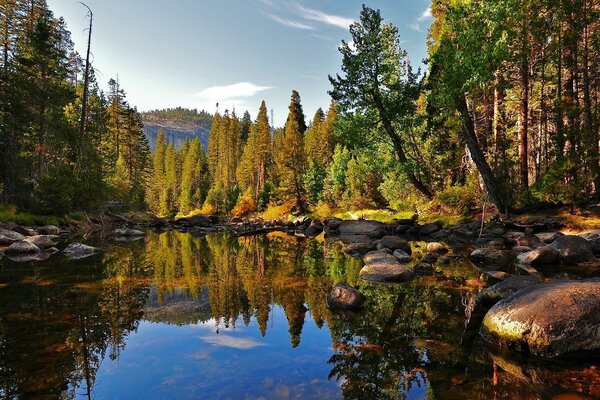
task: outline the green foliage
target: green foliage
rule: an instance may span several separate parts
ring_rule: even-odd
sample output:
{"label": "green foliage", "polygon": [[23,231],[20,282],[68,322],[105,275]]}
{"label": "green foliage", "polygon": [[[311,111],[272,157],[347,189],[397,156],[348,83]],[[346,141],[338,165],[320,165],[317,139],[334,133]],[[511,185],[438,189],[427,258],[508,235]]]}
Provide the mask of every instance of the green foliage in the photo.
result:
{"label": "green foliage", "polygon": [[308,196],[309,201],[313,204],[317,204],[321,198],[324,188],[324,183],[326,176],[326,170],[324,166],[318,161],[312,160],[310,164],[304,180],[304,184],[306,188]]}

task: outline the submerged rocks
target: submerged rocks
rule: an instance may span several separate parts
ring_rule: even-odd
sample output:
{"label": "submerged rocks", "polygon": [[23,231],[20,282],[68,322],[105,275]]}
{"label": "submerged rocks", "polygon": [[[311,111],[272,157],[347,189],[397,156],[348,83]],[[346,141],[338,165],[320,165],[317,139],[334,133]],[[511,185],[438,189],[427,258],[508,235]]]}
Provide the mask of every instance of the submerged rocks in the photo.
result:
{"label": "submerged rocks", "polygon": [[367,281],[376,282],[402,282],[410,280],[414,278],[414,272],[405,265],[401,264],[393,255],[380,251],[375,251],[367,254],[364,259],[365,264],[359,274],[360,278]]}
{"label": "submerged rocks", "polygon": [[378,241],[378,245],[384,248],[390,249],[390,250],[394,251],[399,249],[404,251],[409,254],[413,253],[412,252],[411,248],[408,242],[404,239],[397,236],[385,236]]}
{"label": "submerged rocks", "polygon": [[144,232],[139,230],[127,228],[119,228],[112,231],[112,236],[117,237],[139,237],[146,236]]}
{"label": "submerged rocks", "polygon": [[493,306],[483,319],[482,336],[487,340],[505,347],[543,357],[556,357],[584,352],[600,352],[600,278],[584,281],[569,281],[553,282],[537,285],[523,289]]}
{"label": "submerged rocks", "polygon": [[470,257],[477,265],[487,269],[496,269],[500,267],[506,267],[509,263],[509,258],[507,252],[503,250],[492,247],[485,247],[483,248],[479,248],[473,251],[470,255]]}
{"label": "submerged rocks", "polygon": [[362,255],[366,254],[369,252],[375,250],[376,246],[372,243],[366,242],[359,242],[355,243],[351,243],[346,247],[345,252],[350,255],[357,255],[355,254]]}
{"label": "submerged rocks", "polygon": [[40,248],[34,244],[24,241],[19,241],[11,244],[5,251],[6,255],[10,255],[31,254],[40,252]]}
{"label": "submerged rocks", "polygon": [[91,256],[98,253],[102,252],[102,250],[98,248],[83,244],[79,243],[70,243],[63,251],[64,255],[72,259],[79,259]]}
{"label": "submerged rocks", "polygon": [[327,304],[330,309],[348,311],[359,310],[363,305],[365,301],[365,297],[356,289],[343,283],[338,283],[330,291],[327,298]]}
{"label": "submerged rocks", "polygon": [[587,240],[581,237],[572,235],[565,235],[557,238],[548,246],[555,248],[559,253],[561,262],[564,264],[574,264],[589,261],[594,261],[595,257],[592,250],[592,244]]}

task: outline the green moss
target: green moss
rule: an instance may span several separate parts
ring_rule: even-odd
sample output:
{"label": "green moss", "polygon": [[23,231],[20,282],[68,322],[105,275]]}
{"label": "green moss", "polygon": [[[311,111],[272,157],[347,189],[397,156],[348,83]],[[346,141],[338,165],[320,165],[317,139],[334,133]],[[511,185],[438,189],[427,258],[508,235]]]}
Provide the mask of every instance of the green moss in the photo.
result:
{"label": "green moss", "polygon": [[60,225],[63,219],[57,216],[45,215],[41,215],[24,212],[19,211],[16,206],[12,205],[0,204],[0,221],[9,221],[24,225]]}

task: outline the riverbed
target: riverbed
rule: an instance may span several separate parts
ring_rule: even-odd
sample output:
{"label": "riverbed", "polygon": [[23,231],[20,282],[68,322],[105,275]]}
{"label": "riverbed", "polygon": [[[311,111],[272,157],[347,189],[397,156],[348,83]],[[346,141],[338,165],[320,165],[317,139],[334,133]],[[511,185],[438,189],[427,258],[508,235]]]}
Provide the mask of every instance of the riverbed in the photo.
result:
{"label": "riverbed", "polygon": [[[200,236],[174,232],[150,233],[144,238],[130,242],[99,241],[94,243],[107,251],[75,262],[59,255],[46,261],[22,263],[0,260],[0,398],[191,399],[574,399],[600,398],[600,361],[593,359],[542,361],[501,352],[479,341],[465,347],[460,345],[469,306],[482,286],[478,269],[458,253],[446,270],[446,278],[422,277],[404,284],[368,284],[358,279],[362,261],[345,255],[343,244],[294,237],[281,232],[238,238],[223,234]],[[339,281],[358,287],[367,298],[363,311],[356,313],[334,313],[326,305],[327,292]],[[424,244],[411,241],[415,254]]]}

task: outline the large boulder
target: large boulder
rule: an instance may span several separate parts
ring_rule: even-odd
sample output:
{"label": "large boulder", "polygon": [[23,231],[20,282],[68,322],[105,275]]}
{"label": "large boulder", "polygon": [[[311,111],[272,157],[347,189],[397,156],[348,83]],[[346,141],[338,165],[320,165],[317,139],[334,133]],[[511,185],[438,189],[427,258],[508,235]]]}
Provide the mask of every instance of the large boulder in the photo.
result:
{"label": "large boulder", "polygon": [[393,251],[400,249],[404,251],[409,254],[412,254],[411,248],[408,242],[404,239],[400,237],[396,236],[385,236],[380,239],[378,243],[382,246]]}
{"label": "large boulder", "polygon": [[537,248],[533,250],[519,254],[517,257],[517,261],[522,264],[529,265],[546,265],[555,264],[559,262],[560,255],[557,249],[551,246],[547,245],[546,246]]}
{"label": "large boulder", "polygon": [[538,356],[551,358],[574,354],[596,352],[600,351],[600,282],[600,278],[583,281],[561,281],[537,285],[523,289],[493,306],[483,319],[482,336],[489,341],[506,347]]}
{"label": "large boulder", "polygon": [[[485,289],[478,294],[465,327],[465,330],[461,341],[465,344],[471,343],[475,337],[488,310],[497,303],[522,289],[536,284],[540,282],[539,278],[532,276],[523,276],[514,275],[505,278],[492,286]],[[502,271],[495,271],[497,277]]]}
{"label": "large boulder", "polygon": [[144,232],[139,230],[127,228],[119,228],[112,231],[112,236],[117,237],[139,237],[146,236]]}
{"label": "large boulder", "polygon": [[592,250],[592,244],[587,240],[581,237],[572,235],[565,235],[557,238],[549,245],[558,250],[561,262],[565,264],[572,264],[596,260]]}
{"label": "large boulder", "polygon": [[328,308],[340,310],[357,310],[361,308],[365,302],[365,298],[359,291],[354,288],[342,283],[337,283],[329,293],[327,299]]}
{"label": "large boulder", "polygon": [[9,245],[15,242],[17,242],[23,240],[25,236],[17,232],[10,230],[2,228],[0,228],[0,245]]}
{"label": "large boulder", "polygon": [[363,260],[365,264],[359,274],[360,278],[367,281],[376,282],[401,282],[410,280],[414,278],[414,272],[405,265],[401,264],[393,255],[380,251],[368,253]]}
{"label": "large boulder", "polygon": [[34,244],[24,241],[19,241],[11,244],[5,251],[6,254],[9,255],[28,254],[39,253],[41,249]]}
{"label": "large boulder", "polygon": [[60,228],[54,225],[46,225],[37,229],[38,234],[49,235],[60,235]]}
{"label": "large boulder", "polygon": [[385,225],[377,221],[365,220],[351,220],[347,221],[343,221],[338,225],[337,231],[342,235],[366,235],[374,238],[383,236],[385,232]]}
{"label": "large boulder", "polygon": [[69,258],[74,259],[80,259],[88,257],[102,252],[102,250],[96,247],[91,246],[79,243],[71,243],[63,250],[63,254]]}
{"label": "large boulder", "polygon": [[545,232],[537,233],[536,236],[543,242],[547,244],[551,243],[557,238],[564,235],[562,232],[558,231],[556,232]]}
{"label": "large boulder", "polygon": [[36,236],[25,237],[24,241],[35,245],[41,249],[45,249],[54,247],[57,243],[58,236],[52,235],[34,235]]}
{"label": "large boulder", "polygon": [[508,252],[503,250],[492,247],[483,247],[475,250],[470,254],[470,258],[479,266],[485,269],[492,270],[505,267],[509,264],[509,259]]}

